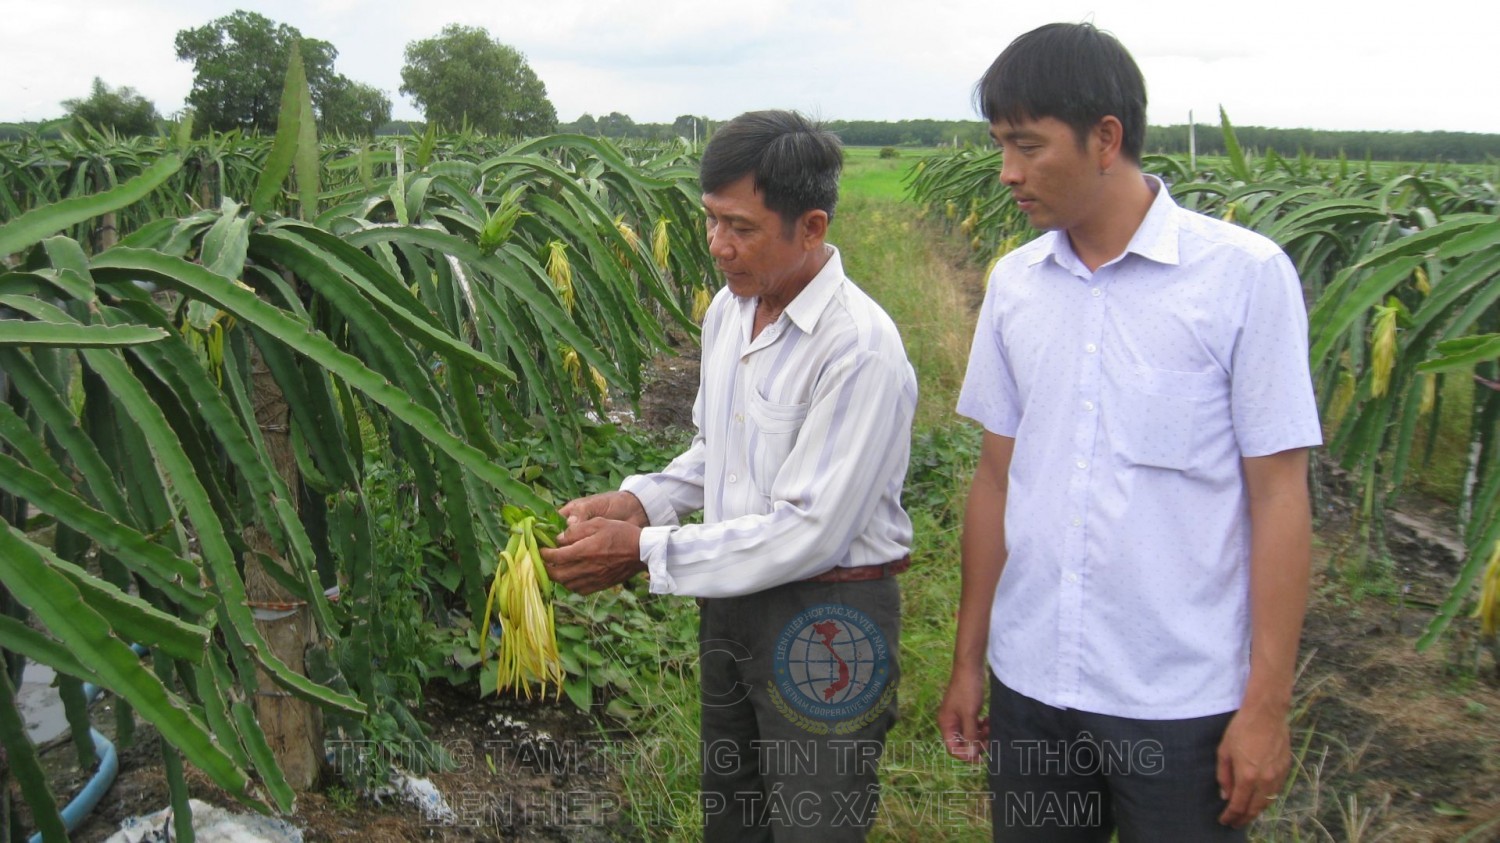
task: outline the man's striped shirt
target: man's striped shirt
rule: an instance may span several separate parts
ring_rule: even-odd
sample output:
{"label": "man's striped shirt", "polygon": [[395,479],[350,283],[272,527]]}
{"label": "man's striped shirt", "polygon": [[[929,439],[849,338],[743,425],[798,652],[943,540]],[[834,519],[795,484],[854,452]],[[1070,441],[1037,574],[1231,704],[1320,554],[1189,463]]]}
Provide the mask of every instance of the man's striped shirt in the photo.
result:
{"label": "man's striped shirt", "polygon": [[[751,339],[756,302],[720,289],[704,319],[699,389],[693,415],[697,431],[690,448],[658,473],[628,477],[621,487],[639,497],[651,521],[641,534],[641,558],[648,564],[652,592],[711,597],[742,595],[820,574],[836,566],[862,566],[891,562],[908,554],[913,529],[899,501],[910,452],[910,432],[917,396],[915,376],[894,323],[876,303],[844,275],[840,255],[833,251],[820,273],[790,302],[778,320]],[[704,524],[681,525],[679,517],[702,508]]]}

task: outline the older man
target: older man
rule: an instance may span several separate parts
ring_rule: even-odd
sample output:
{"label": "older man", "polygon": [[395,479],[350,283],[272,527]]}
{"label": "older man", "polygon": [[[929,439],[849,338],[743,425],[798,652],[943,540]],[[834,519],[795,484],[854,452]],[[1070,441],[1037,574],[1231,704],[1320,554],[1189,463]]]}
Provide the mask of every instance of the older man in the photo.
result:
{"label": "older man", "polygon": [[[746,113],[717,130],[704,151],[700,176],[710,249],[726,281],[703,320],[701,382],[693,414],[697,431],[690,448],[658,473],[629,477],[618,491],[572,501],[560,510],[570,521],[557,550],[543,552],[551,576],[572,590],[585,593],[617,584],[645,570],[653,592],[700,597],[702,801],[707,841],[861,841],[875,814],[878,760],[895,713],[900,596],[894,576],[908,565],[912,525],[900,502],[916,398],[915,379],[896,328],[881,308],[845,276],[839,251],[825,241],[835,208],[843,152],[837,138],[793,112]],[[680,516],[702,509],[705,523],[682,526]]]}

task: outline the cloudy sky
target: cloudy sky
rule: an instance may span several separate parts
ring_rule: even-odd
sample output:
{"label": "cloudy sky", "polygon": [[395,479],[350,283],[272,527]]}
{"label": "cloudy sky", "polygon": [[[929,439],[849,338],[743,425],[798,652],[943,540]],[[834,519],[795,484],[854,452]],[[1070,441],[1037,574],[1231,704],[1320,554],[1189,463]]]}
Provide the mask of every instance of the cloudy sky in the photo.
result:
{"label": "cloudy sky", "polygon": [[723,119],[752,108],[791,107],[827,119],[976,119],[970,96],[973,83],[1011,38],[1044,22],[1089,20],[1119,36],[1140,63],[1147,79],[1152,124],[1215,121],[1221,104],[1236,124],[1362,130],[1443,130],[1500,133],[1500,98],[1494,93],[1496,32],[1500,32],[1500,5],[1490,0],[1426,0],[1420,3],[1333,4],[1322,0],[1264,0],[1248,3],[1112,0],[1026,4],[979,0],[449,0],[419,3],[406,0],[0,0],[0,122],[60,117],[62,100],[86,95],[95,75],[113,86],[132,86],[168,114],[180,109],[192,83],[191,66],[174,58],[174,34],[245,7],[337,47],[337,71],[387,92],[397,118],[421,117],[399,90],[404,47],[454,22],[482,27],[528,56],[563,121],[620,110],[639,122],[667,122],[684,113]]}

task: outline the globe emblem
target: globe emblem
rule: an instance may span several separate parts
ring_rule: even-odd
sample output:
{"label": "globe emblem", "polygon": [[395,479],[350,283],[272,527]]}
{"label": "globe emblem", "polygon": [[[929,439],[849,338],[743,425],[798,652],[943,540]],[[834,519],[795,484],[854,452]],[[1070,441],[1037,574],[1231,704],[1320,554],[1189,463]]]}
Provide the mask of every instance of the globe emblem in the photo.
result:
{"label": "globe emblem", "polygon": [[875,702],[889,677],[889,655],[884,636],[872,619],[852,607],[820,606],[803,612],[786,627],[778,643],[776,663],[776,684],[787,701],[806,714],[822,719],[846,719],[857,716]]}

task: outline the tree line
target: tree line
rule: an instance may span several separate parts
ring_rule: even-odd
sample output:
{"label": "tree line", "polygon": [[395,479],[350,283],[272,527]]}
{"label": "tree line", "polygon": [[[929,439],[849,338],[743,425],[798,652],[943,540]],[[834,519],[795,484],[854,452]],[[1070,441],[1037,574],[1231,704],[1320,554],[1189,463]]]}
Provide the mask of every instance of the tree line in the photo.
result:
{"label": "tree line", "polygon": [[[1500,160],[1500,135],[1441,131],[1413,132],[1288,129],[1235,125],[1234,131],[1241,147],[1261,153],[1272,150],[1286,157],[1303,153],[1320,158],[1336,158],[1341,154],[1352,159],[1471,163]],[[830,120],[825,124],[849,146],[924,147],[982,146],[990,143],[987,124],[981,121],[951,121],[920,119],[895,121]],[[636,123],[628,115],[613,112],[597,118],[587,113],[574,122],[560,124],[557,130],[613,138],[703,140],[720,121],[701,116],[683,115],[671,123]],[[1181,156],[1189,153],[1189,126],[1148,126],[1145,152]],[[1196,151],[1203,155],[1225,155],[1224,136],[1218,125],[1200,124],[1196,126]]]}
{"label": "tree line", "polygon": [[[1333,159],[1342,155],[1348,158],[1399,161],[1482,163],[1500,160],[1500,134],[1441,131],[1374,131],[1290,129],[1234,125],[1234,132],[1241,147],[1263,153],[1272,149],[1284,156],[1304,153],[1317,158]],[[1189,125],[1148,126],[1145,149],[1150,153],[1187,154],[1189,150]],[[1218,125],[1196,124],[1196,152],[1203,155],[1225,155],[1224,135]]]}
{"label": "tree line", "polygon": [[[979,122],[920,119],[891,122],[835,120],[826,121],[825,125],[849,146],[896,146],[929,147],[984,143],[988,141],[987,125]],[[704,141],[716,126],[726,121],[697,115],[681,115],[670,123],[635,122],[630,116],[618,111],[596,117],[587,112],[573,122],[559,124],[558,131],[618,139],[666,140],[677,138],[693,141]]]}

